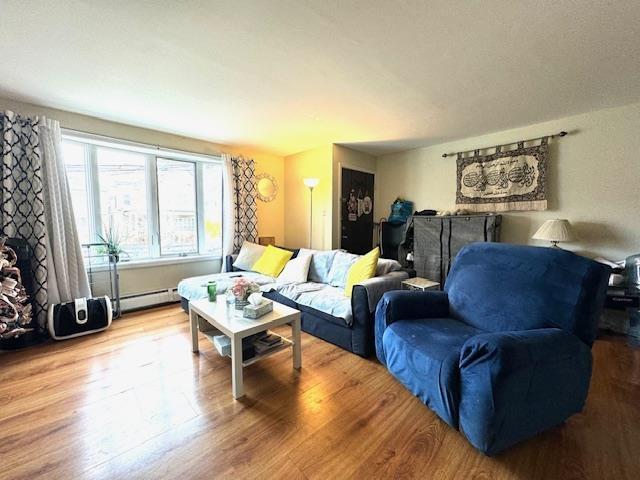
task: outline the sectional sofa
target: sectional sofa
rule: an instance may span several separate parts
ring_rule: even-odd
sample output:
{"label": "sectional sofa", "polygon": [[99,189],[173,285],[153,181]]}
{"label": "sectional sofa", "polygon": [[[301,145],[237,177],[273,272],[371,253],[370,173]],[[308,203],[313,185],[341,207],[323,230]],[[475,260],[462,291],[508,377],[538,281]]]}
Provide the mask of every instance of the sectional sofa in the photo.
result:
{"label": "sectional sofa", "polygon": [[[304,331],[349,351],[367,358],[375,353],[374,330],[374,313],[379,300],[385,292],[400,289],[402,281],[416,274],[411,270],[403,269],[396,260],[379,259],[376,276],[354,286],[350,297],[344,294],[344,279],[339,268],[330,269],[335,261],[347,265],[358,257],[339,250],[325,251],[307,250],[303,253],[313,255],[307,282],[293,284],[289,283],[282,284],[275,278],[244,270],[240,270],[233,266],[236,256],[232,255],[225,258],[225,272],[185,279],[178,286],[178,292],[181,296],[183,310],[188,311],[188,301],[207,297],[206,286],[209,281],[214,280],[218,283],[218,292],[223,294],[233,282],[235,277],[244,276],[259,285],[264,297],[292,307],[301,311],[302,327]],[[300,250],[293,250],[293,260],[298,254]]]}

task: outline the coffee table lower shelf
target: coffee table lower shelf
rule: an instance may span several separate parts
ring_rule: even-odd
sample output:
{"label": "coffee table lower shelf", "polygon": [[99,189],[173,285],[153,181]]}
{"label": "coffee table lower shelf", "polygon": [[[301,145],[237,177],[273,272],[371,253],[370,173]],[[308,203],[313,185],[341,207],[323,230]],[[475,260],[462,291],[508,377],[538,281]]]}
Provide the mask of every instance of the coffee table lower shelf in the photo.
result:
{"label": "coffee table lower shelf", "polygon": [[[289,348],[293,348],[293,340],[283,336],[278,335],[282,340],[282,344],[279,345],[265,352],[260,354],[256,353],[253,357],[247,360],[242,362],[243,367],[246,367],[260,360],[279,352]],[[214,343],[214,336],[221,334],[219,333],[214,334],[211,332],[200,332],[212,343]],[[231,359],[231,354],[223,355]]]}

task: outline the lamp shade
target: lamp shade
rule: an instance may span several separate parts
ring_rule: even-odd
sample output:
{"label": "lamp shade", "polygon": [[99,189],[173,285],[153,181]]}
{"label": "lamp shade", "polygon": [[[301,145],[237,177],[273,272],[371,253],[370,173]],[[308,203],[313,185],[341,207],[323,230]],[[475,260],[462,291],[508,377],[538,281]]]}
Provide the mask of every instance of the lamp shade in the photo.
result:
{"label": "lamp shade", "polygon": [[559,242],[565,242],[573,240],[575,237],[573,233],[571,225],[569,221],[565,219],[554,219],[545,221],[541,227],[536,231],[532,238],[539,240],[545,240],[550,242],[554,245]]}
{"label": "lamp shade", "polygon": [[313,188],[317,186],[319,183],[319,179],[317,178],[304,178],[303,181],[306,187],[307,186],[309,188]]}

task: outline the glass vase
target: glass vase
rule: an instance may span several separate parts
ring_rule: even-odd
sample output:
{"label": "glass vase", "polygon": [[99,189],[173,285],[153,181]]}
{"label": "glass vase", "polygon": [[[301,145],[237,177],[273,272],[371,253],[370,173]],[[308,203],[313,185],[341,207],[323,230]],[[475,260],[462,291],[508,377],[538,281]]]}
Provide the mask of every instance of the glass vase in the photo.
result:
{"label": "glass vase", "polygon": [[245,306],[247,306],[249,303],[247,299],[236,298],[235,305],[236,310],[243,310]]}

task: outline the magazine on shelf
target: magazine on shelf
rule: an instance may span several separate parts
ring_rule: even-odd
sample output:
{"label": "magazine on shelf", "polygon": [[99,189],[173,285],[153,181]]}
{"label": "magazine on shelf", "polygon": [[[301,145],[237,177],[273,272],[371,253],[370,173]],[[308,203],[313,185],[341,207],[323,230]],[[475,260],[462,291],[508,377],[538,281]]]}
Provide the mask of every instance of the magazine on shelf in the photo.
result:
{"label": "magazine on shelf", "polygon": [[262,354],[279,347],[283,343],[281,335],[274,334],[270,332],[265,332],[267,333],[263,336],[254,340],[253,344],[257,353]]}

